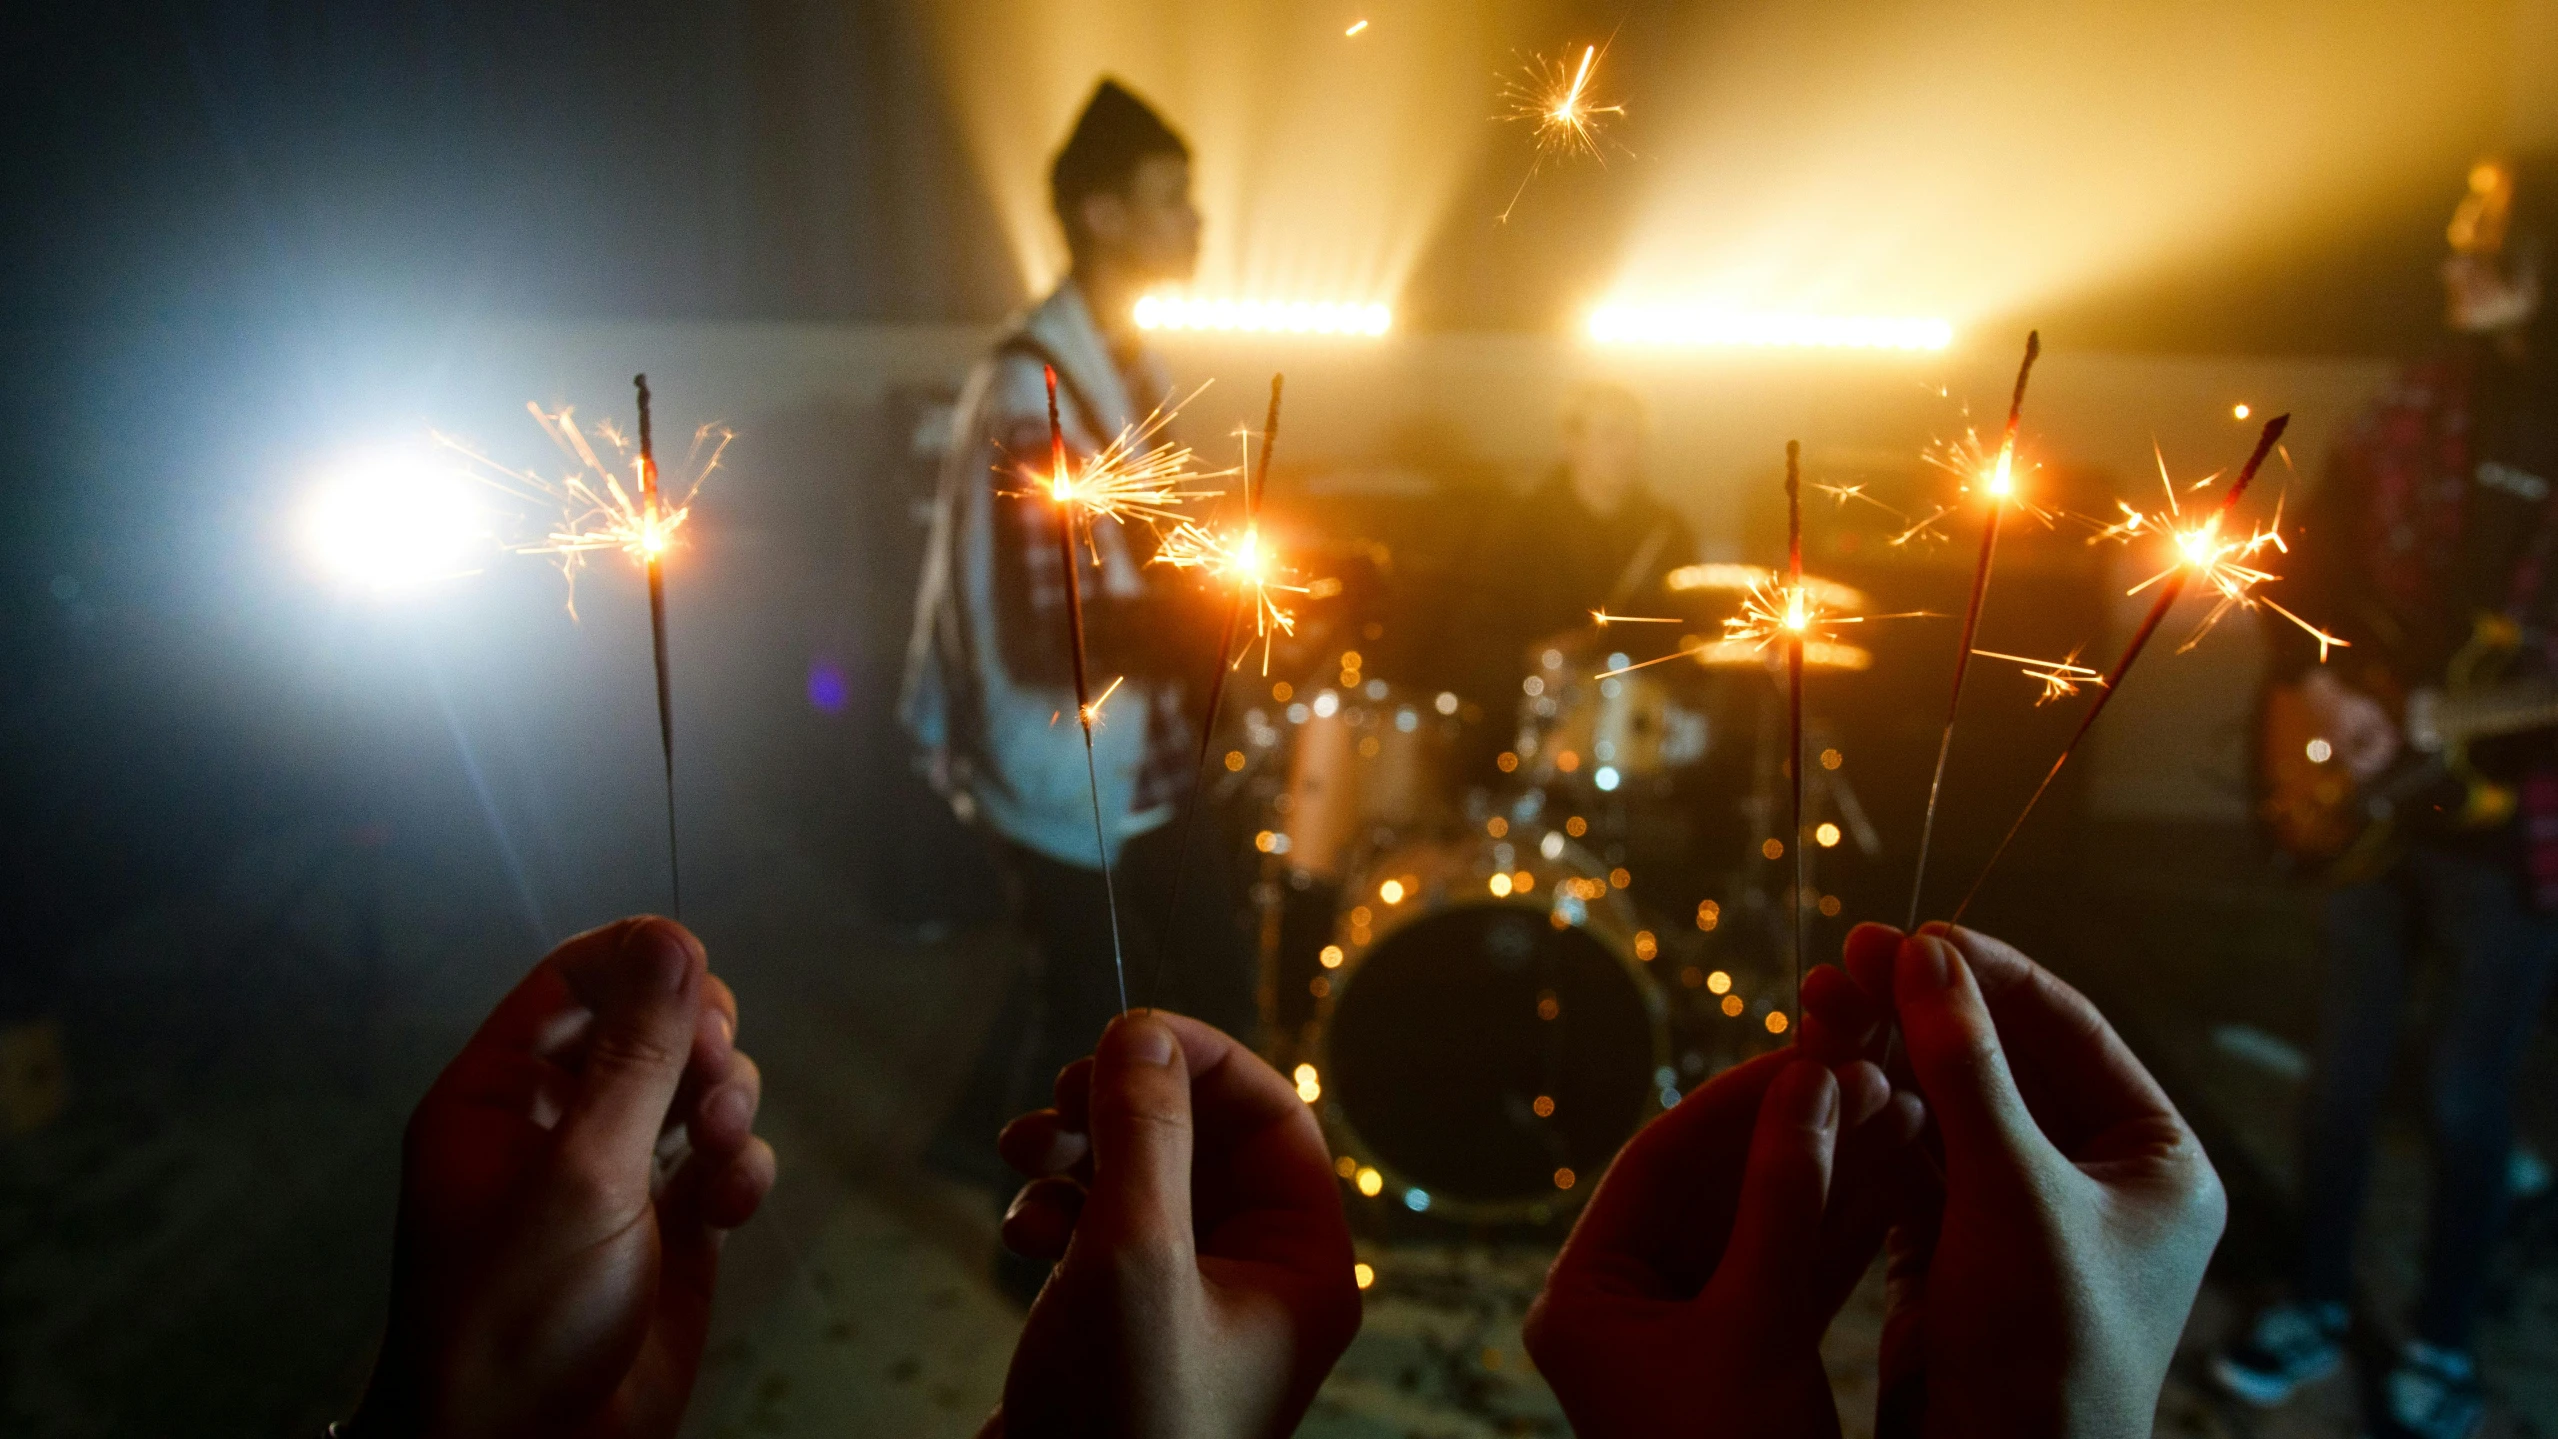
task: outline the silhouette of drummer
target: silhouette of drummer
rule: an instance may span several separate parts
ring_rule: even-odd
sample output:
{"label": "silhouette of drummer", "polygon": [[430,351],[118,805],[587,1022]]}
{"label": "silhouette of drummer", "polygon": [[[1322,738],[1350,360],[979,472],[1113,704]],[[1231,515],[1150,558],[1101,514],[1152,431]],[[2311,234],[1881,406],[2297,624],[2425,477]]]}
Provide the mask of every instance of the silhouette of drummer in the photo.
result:
{"label": "silhouette of drummer", "polygon": [[1644,480],[1650,421],[1642,398],[1619,383],[1589,383],[1568,394],[1560,418],[1561,461],[1542,482],[1488,524],[1462,576],[1467,592],[1453,597],[1464,623],[1450,627],[1466,653],[1466,686],[1498,714],[1514,703],[1533,646],[1590,631],[1593,611],[1662,614],[1668,573],[1695,561],[1693,536],[1684,521],[1651,493]]}

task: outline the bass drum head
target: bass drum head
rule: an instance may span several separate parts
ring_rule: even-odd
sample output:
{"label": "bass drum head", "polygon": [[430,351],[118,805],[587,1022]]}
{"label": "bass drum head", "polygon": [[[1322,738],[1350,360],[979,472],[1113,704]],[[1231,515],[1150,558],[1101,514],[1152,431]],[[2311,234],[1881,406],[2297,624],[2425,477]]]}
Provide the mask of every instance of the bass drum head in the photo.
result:
{"label": "bass drum head", "polygon": [[1547,911],[1519,904],[1474,902],[1441,907],[1381,937],[1333,992],[1325,1029],[1325,1090],[1334,1127],[1352,1150],[1388,1176],[1406,1207],[1464,1220],[1541,1221],[1580,1203],[1618,1149],[1658,1107],[1665,1032],[1658,993],[1590,927],[1553,924]]}

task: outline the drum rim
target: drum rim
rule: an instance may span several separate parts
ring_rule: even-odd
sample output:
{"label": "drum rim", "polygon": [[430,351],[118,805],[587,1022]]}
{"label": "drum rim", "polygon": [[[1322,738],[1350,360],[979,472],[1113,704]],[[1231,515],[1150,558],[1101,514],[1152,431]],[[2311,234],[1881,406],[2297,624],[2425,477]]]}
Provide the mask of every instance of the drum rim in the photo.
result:
{"label": "drum rim", "polygon": [[[1553,898],[1562,879],[1606,884],[1610,867],[1585,848],[1567,840],[1559,856],[1549,860],[1531,844],[1506,873],[1530,872],[1534,888],[1504,896],[1489,891],[1491,841],[1477,835],[1409,840],[1366,855],[1344,886],[1331,942],[1344,951],[1340,966],[1323,971],[1327,991],[1317,999],[1307,1053],[1320,1077],[1333,1073],[1333,1015],[1370,957],[1396,935],[1428,917],[1465,905],[1512,908],[1549,917],[1560,913]],[[1420,1212],[1466,1223],[1546,1223],[1585,1204],[1615,1156],[1587,1175],[1576,1172],[1573,1188],[1530,1199],[1480,1200],[1435,1192],[1374,1149],[1350,1119],[1337,1098],[1325,1094],[1312,1105],[1336,1156],[1378,1173],[1383,1183],[1377,1199],[1400,1198],[1418,1189],[1428,1198]],[[1636,935],[1648,929],[1623,889],[1610,886],[1600,897],[1579,901],[1582,918],[1562,926],[1587,932],[1630,980],[1643,1007],[1654,1072],[1672,1064],[1668,993],[1636,952]],[[1444,862],[1452,857],[1475,876],[1476,891],[1432,898],[1430,891],[1388,906],[1392,923],[1370,925],[1368,940],[1352,945],[1350,911],[1388,880],[1427,869],[1410,861],[1425,855]],[[1653,1118],[1665,1111],[1656,1092],[1648,1094],[1639,1121],[1618,1145],[1618,1152]]]}

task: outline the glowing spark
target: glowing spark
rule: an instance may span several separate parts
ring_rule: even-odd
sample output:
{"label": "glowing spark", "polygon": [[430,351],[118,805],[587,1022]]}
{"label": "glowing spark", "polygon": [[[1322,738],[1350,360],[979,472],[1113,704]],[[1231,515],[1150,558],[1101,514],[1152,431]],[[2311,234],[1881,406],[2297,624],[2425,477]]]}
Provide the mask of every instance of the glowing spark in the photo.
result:
{"label": "glowing spark", "polygon": [[1255,635],[1264,648],[1263,673],[1267,675],[1271,650],[1278,635],[1294,635],[1296,616],[1277,596],[1311,594],[1310,586],[1287,582],[1294,578],[1253,524],[1248,523],[1237,533],[1224,535],[1187,520],[1164,536],[1150,562],[1180,569],[1200,569],[1212,583],[1235,585],[1238,597],[1250,603],[1255,617]]}
{"label": "glowing spark", "polygon": [[1345,37],[1356,37],[1368,29],[1370,22],[1365,19],[1360,19],[1348,27],[1345,33]]}
{"label": "glowing spark", "polygon": [[1605,163],[1599,138],[1607,117],[1624,115],[1623,106],[1595,104],[1588,87],[1603,47],[1590,44],[1576,66],[1568,68],[1561,62],[1533,56],[1520,73],[1506,81],[1503,96],[1511,107],[1500,119],[1529,122],[1537,155],[1499,219],[1505,223],[1529,183],[1548,156],[1567,157],[1577,153]]}
{"label": "glowing spark", "polygon": [[1124,682],[1125,675],[1113,679],[1103,692],[1080,710],[1082,723],[1089,728],[1098,727],[1104,707],[1109,699]]}
{"label": "glowing spark", "polygon": [[2054,700],[2079,694],[2079,683],[2093,682],[2102,687],[2105,682],[2103,675],[2092,668],[2076,663],[2077,649],[2073,649],[2069,655],[2057,661],[1976,649],[1970,653],[1980,657],[2017,663],[2027,676],[2044,682],[2044,692],[2037,702],[2037,707]]}
{"label": "glowing spark", "polygon": [[1202,471],[1191,448],[1164,438],[1165,429],[1197,390],[1177,403],[1156,409],[1144,419],[1123,429],[1105,448],[1076,467],[1070,459],[1061,465],[1053,460],[1045,473],[1024,467],[1032,488],[1004,492],[1015,497],[1044,498],[1069,509],[1088,536],[1090,524],[1103,519],[1162,527],[1185,523],[1184,506],[1221,493],[1200,483],[1237,473],[1232,470]]}
{"label": "glowing spark", "polygon": [[1595,626],[1603,628],[1613,623],[1676,624],[1684,621],[1674,617],[1651,617],[1612,615],[1601,609],[1595,609],[1590,612]]}
{"label": "glowing spark", "polygon": [[595,427],[591,437],[567,406],[550,413],[529,402],[527,409],[573,467],[556,480],[500,464],[466,442],[437,432],[433,441],[463,457],[469,475],[521,500],[555,508],[557,516],[537,539],[504,545],[509,553],[555,557],[569,586],[567,608],[575,618],[575,580],[588,555],[618,550],[645,567],[673,548],[699,490],[717,468],[734,432],[723,425],[707,424],[697,430],[680,479],[669,479],[661,466],[656,479],[656,505],[649,505],[637,446],[609,421]]}
{"label": "glowing spark", "polygon": [[[2288,548],[2281,536],[2282,502],[2279,498],[2272,520],[2241,535],[2222,534],[2226,508],[2216,510],[2197,525],[2184,525],[2175,484],[2169,476],[2161,454],[2157,459],[2165,502],[2163,509],[2145,512],[2118,500],[2122,518],[2091,536],[2089,544],[2112,540],[2128,544],[2135,538],[2156,534],[2170,539],[2168,566],[2126,590],[2134,596],[2181,574],[2190,582],[2206,586],[2216,597],[2212,607],[2175,652],[2189,652],[2232,611],[2264,607],[2298,627],[2318,644],[2320,662],[2324,663],[2333,647],[2350,647],[2348,642],[2313,624],[2259,591],[2281,577],[2262,566],[2265,553],[2288,554]],[[2188,494],[2218,480],[2217,472],[2186,488]]]}

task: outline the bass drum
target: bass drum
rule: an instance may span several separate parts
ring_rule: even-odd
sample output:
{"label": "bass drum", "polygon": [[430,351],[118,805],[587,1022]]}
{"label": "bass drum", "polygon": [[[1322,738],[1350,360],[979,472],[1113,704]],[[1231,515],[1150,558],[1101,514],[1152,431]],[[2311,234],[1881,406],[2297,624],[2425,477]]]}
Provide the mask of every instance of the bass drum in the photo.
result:
{"label": "bass drum", "polygon": [[1321,1117],[1358,1188],[1410,1209],[1469,1222],[1543,1222],[1580,1204],[1623,1143],[1675,1093],[1665,1001],[1647,966],[1658,947],[1602,864],[1570,843],[1522,847],[1478,841],[1407,846],[1382,853],[1347,888],[1316,1011],[1315,1073]]}

